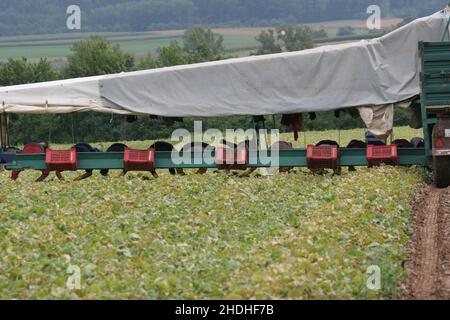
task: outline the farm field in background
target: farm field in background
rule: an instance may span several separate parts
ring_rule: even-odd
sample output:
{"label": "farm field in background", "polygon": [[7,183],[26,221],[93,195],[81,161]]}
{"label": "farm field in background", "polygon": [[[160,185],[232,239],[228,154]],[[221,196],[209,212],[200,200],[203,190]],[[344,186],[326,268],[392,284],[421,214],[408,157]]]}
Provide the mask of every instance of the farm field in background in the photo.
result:
{"label": "farm field in background", "polygon": [[[16,58],[24,56],[31,60],[36,60],[42,57],[46,57],[50,60],[63,60],[70,52],[71,45],[75,42],[93,35],[92,33],[67,33],[64,34],[4,37],[0,37],[0,51],[1,49],[0,61],[10,58]],[[168,45],[171,41],[180,40],[184,30],[170,30],[166,31],[138,32],[95,33],[106,36],[112,43],[120,45],[123,51],[130,53],[139,58],[144,56],[150,51],[155,51],[160,47]],[[218,28],[213,31],[224,35],[224,45],[231,54],[242,55],[250,52],[250,50],[256,48],[258,44],[255,39],[259,32],[268,28]],[[311,24],[311,27],[315,30],[323,29],[327,31],[332,42],[339,41],[339,37],[335,37],[339,27],[347,26],[351,26],[355,28],[355,36],[361,36],[368,35],[368,31],[365,26],[365,22],[358,20],[346,20]],[[383,22],[383,27],[389,27],[401,22],[401,19],[385,19]]]}
{"label": "farm field in background", "polygon": [[[43,183],[33,183],[38,172],[24,172],[17,182],[10,181],[8,172],[0,172],[0,183],[7,192],[0,195],[0,299],[66,298],[147,299],[183,299],[227,298],[231,299],[370,298],[398,297],[397,287],[404,274],[405,246],[409,236],[410,202],[418,187],[423,184],[426,174],[425,169],[414,167],[383,167],[373,169],[361,168],[354,174],[344,170],[343,176],[314,176],[305,169],[296,169],[293,173],[262,177],[239,178],[220,172],[199,176],[190,172],[185,176],[171,176],[164,172],[157,180],[143,173],[132,173],[124,177],[117,177],[118,173],[112,171],[110,179],[102,179],[96,172],[93,178],[80,182],[59,182],[54,177]],[[382,287],[380,291],[369,291],[366,286],[367,268],[373,265],[381,267]],[[81,290],[70,291],[66,288],[67,270],[70,265],[79,267],[81,272]],[[336,136],[336,131],[306,134],[312,142]],[[363,130],[341,131],[342,142],[359,137]],[[396,138],[418,136],[415,130],[397,128]],[[148,142],[130,142],[134,147],[148,146]],[[65,173],[65,177],[74,177],[76,173]]]}

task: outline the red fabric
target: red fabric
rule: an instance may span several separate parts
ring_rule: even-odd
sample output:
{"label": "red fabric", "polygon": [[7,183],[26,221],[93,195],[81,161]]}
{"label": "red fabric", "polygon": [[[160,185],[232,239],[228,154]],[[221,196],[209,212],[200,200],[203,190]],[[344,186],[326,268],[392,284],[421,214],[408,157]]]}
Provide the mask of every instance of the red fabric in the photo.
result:
{"label": "red fabric", "polygon": [[283,125],[292,127],[294,133],[294,137],[295,141],[297,141],[299,137],[298,133],[303,126],[303,115],[301,114],[287,114],[282,116],[281,124]]}

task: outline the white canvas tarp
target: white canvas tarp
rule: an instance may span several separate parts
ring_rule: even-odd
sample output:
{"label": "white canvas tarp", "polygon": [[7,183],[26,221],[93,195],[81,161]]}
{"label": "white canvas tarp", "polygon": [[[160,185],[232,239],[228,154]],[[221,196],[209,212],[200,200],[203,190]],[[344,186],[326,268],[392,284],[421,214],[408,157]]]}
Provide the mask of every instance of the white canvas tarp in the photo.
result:
{"label": "white canvas tarp", "polygon": [[420,61],[418,49],[419,41],[439,41],[449,17],[448,9],[417,20],[378,39],[321,47],[297,52],[232,59],[214,62],[110,75],[0,88],[0,111],[11,113],[65,113],[85,111],[93,111],[126,114],[147,114],[168,117],[178,117],[195,116],[206,117],[240,115],[260,115],[327,111],[358,106],[365,123],[379,129],[385,115],[389,117],[391,104],[407,100],[420,93]]}

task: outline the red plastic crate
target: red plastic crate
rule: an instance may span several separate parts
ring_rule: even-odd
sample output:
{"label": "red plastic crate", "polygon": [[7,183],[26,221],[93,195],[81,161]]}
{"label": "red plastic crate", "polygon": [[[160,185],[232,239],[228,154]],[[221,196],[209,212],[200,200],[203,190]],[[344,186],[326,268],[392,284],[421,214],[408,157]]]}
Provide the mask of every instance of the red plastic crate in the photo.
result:
{"label": "red plastic crate", "polygon": [[316,146],[309,145],[307,148],[307,164],[309,169],[335,169],[339,168],[339,150],[337,146]]}
{"label": "red plastic crate", "polygon": [[48,171],[60,171],[58,172],[67,171],[77,171],[77,155],[76,148],[72,148],[68,150],[53,150],[48,148],[46,151],[46,163]]}
{"label": "red plastic crate", "polygon": [[378,166],[382,164],[390,165],[394,166],[398,164],[398,145],[379,146],[367,145],[367,159],[369,167]]}
{"label": "red plastic crate", "polygon": [[219,148],[221,147],[215,149],[216,157],[216,163],[219,169],[233,168],[234,169],[246,169],[248,164],[249,154],[247,148],[241,148],[234,150],[227,148]]}
{"label": "red plastic crate", "polygon": [[126,148],[124,152],[124,167],[125,171],[151,171],[155,165],[156,153],[154,149],[141,150]]}

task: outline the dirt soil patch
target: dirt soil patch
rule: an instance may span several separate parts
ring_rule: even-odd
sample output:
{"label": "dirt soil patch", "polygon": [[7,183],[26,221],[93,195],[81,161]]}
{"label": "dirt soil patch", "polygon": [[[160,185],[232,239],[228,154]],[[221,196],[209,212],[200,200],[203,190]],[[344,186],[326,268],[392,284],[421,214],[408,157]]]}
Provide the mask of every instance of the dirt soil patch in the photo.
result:
{"label": "dirt soil patch", "polygon": [[412,223],[412,235],[408,247],[408,256],[405,266],[408,276],[402,288],[404,299],[416,299],[420,300],[437,299],[450,299],[450,189],[439,189],[428,186],[418,192],[413,202],[413,206],[415,214]]}

